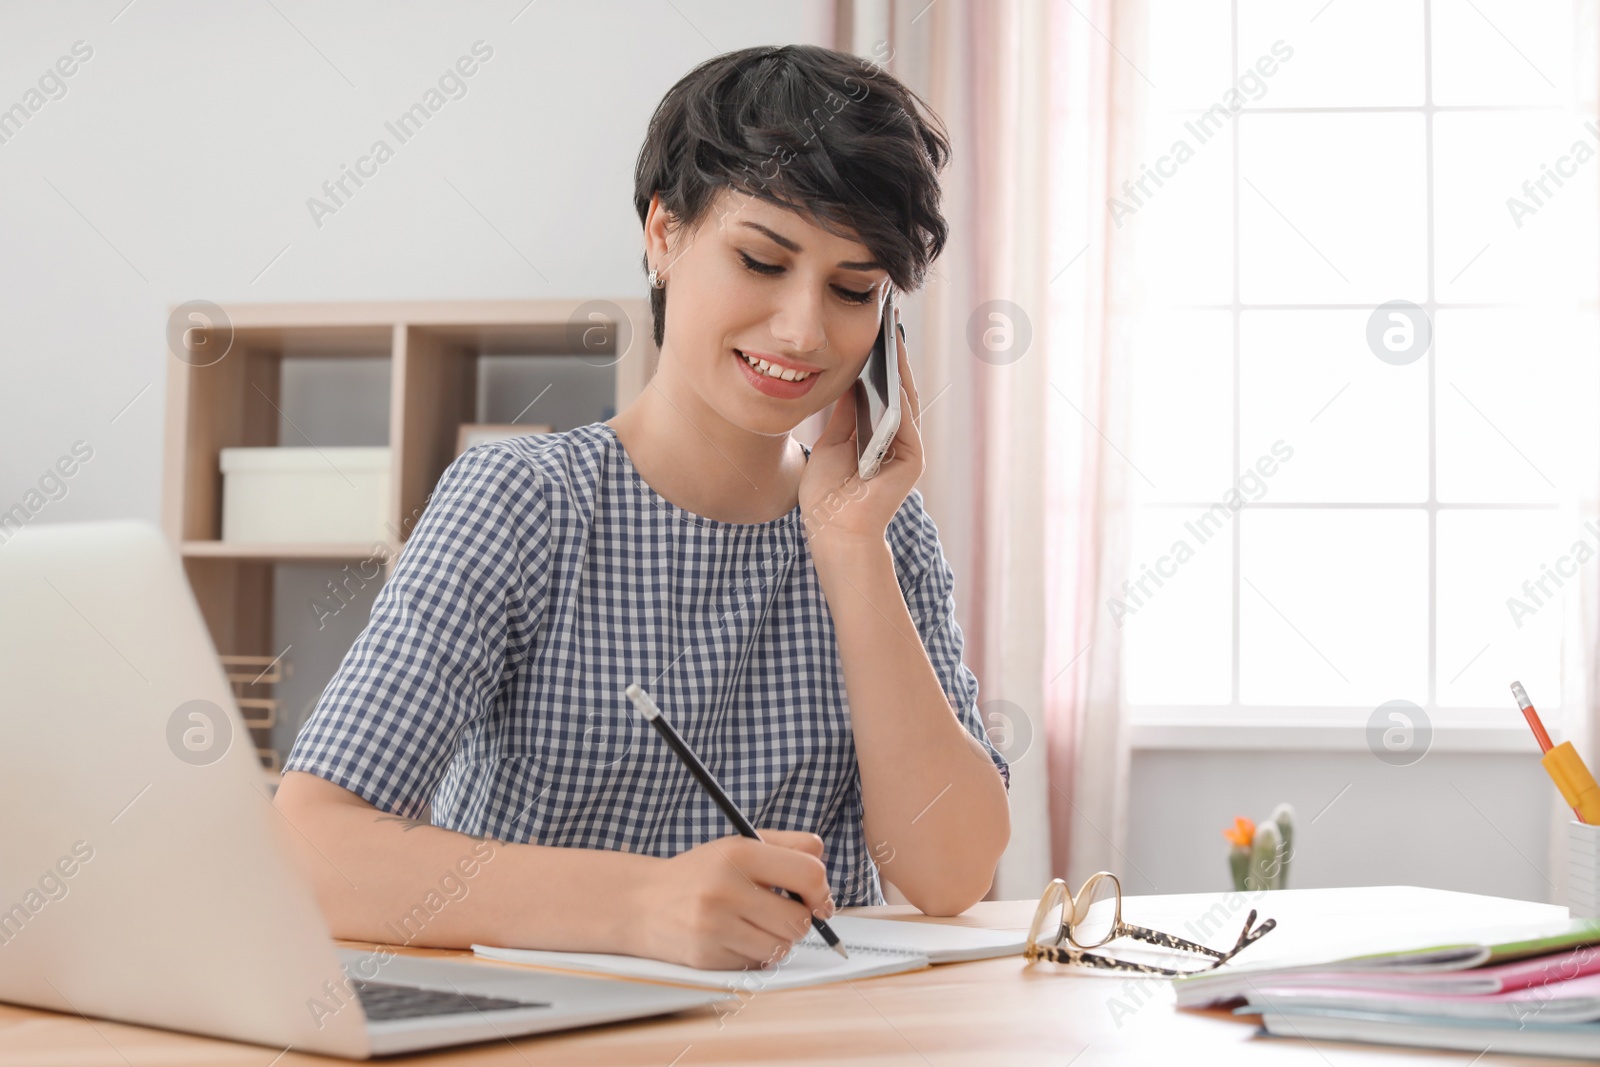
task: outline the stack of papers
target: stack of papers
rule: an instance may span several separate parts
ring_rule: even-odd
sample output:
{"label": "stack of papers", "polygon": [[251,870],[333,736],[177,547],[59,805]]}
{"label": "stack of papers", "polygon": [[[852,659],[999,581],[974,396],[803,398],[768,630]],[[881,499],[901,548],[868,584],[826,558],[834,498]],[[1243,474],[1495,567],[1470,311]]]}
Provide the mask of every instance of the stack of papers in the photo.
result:
{"label": "stack of papers", "polygon": [[1600,920],[1565,921],[1479,932],[1427,946],[1291,964],[1240,965],[1174,980],[1178,1007],[1214,1007],[1235,1003],[1237,1014],[1260,1015],[1266,1031],[1277,1035],[1483,1051],[1600,1056]]}

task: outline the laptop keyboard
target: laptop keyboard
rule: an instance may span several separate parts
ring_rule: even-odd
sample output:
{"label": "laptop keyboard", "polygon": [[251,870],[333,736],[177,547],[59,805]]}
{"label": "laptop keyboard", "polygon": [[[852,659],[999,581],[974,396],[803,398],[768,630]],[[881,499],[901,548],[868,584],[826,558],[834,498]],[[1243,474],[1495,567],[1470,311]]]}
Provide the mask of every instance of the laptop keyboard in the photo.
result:
{"label": "laptop keyboard", "polygon": [[368,981],[352,978],[352,983],[369,1021],[383,1021],[400,1019],[551,1006],[548,1002],[527,1002],[476,994],[437,991],[413,986]]}

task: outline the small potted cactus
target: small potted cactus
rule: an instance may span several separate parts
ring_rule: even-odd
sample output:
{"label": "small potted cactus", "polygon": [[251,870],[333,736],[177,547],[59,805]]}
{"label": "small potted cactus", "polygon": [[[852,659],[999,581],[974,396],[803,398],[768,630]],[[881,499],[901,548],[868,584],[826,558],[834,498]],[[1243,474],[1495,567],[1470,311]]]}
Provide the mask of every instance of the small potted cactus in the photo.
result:
{"label": "small potted cactus", "polygon": [[1286,803],[1277,805],[1269,819],[1259,825],[1245,817],[1236,817],[1234,825],[1222,832],[1231,844],[1229,861],[1234,889],[1239,892],[1286,888],[1289,863],[1293,853],[1293,807]]}

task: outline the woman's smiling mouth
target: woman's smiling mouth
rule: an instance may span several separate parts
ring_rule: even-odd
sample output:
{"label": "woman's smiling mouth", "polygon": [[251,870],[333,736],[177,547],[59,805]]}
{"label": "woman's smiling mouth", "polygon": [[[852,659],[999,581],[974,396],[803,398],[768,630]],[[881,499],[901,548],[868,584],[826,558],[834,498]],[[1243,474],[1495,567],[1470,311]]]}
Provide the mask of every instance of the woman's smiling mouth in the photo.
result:
{"label": "woman's smiling mouth", "polygon": [[734,353],[741,367],[746,380],[757,389],[767,395],[783,399],[792,399],[805,395],[814,385],[821,371],[804,371],[781,364],[763,354],[753,355],[734,348]]}

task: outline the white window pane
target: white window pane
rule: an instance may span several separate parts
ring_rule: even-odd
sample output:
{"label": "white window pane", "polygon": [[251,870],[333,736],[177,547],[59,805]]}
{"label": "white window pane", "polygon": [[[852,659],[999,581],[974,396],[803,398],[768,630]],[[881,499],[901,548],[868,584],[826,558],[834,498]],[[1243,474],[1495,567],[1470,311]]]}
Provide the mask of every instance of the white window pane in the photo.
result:
{"label": "white window pane", "polygon": [[1139,508],[1134,513],[1128,585],[1114,604],[1103,607],[1120,618],[1123,631],[1124,677],[1128,702],[1138,704],[1227,704],[1231,701],[1232,521],[1213,522],[1202,531],[1189,525],[1198,516],[1192,508]]}
{"label": "white window pane", "polygon": [[1114,182],[1111,215],[1116,228],[1129,230],[1138,247],[1138,283],[1151,303],[1223,303],[1232,301],[1232,125],[1194,132],[1181,117],[1154,117],[1148,126],[1143,151]]}
{"label": "white window pane", "polygon": [[1213,499],[1232,483],[1232,319],[1228,311],[1171,311],[1149,314],[1138,321],[1132,345],[1132,441],[1129,456],[1137,470],[1128,477],[1136,499],[1151,501],[1189,501]]}
{"label": "white window pane", "polygon": [[1142,80],[1152,113],[1181,109],[1203,109],[1211,105],[1230,85],[1231,16],[1229,0],[1152,0],[1148,8],[1148,23],[1151,27],[1148,61],[1141,66],[1148,82]]}
{"label": "white window pane", "polygon": [[1437,114],[1435,124],[1436,287],[1440,300],[1450,302],[1495,302],[1576,300],[1592,296],[1598,285],[1596,204],[1600,194],[1600,127],[1594,120],[1557,112],[1473,112]]}
{"label": "white window pane", "polygon": [[1281,440],[1294,453],[1269,478],[1264,497],[1277,502],[1425,502],[1427,498],[1428,454],[1427,360],[1397,366],[1378,359],[1366,343],[1368,311],[1263,311],[1242,313],[1240,323],[1240,402],[1242,466],[1247,466]]}
{"label": "white window pane", "polygon": [[1597,444],[1595,400],[1597,393],[1596,351],[1598,347],[1594,314],[1529,308],[1444,310],[1437,313],[1435,332],[1438,445],[1437,482],[1439,500],[1453,502],[1552,503],[1565,496],[1592,491]]}
{"label": "white window pane", "polygon": [[1558,523],[1556,511],[1442,511],[1438,514],[1438,658],[1436,668],[1439,705],[1510,707],[1509,682],[1520,679],[1540,706],[1553,710],[1560,705],[1560,671],[1562,596],[1568,590],[1575,592],[1580,571],[1592,581],[1600,539],[1593,531],[1574,532]]}
{"label": "white window pane", "polygon": [[1425,132],[1421,115],[1382,113],[1269,115],[1245,113],[1237,119],[1240,141],[1240,271],[1242,299],[1247,303],[1422,301],[1426,290]]}
{"label": "white window pane", "polygon": [[1277,72],[1262,78],[1265,88],[1260,104],[1273,107],[1414,106],[1424,104],[1424,67],[1423,6],[1420,0],[1283,0],[1239,0],[1239,62],[1242,70],[1264,55],[1272,56],[1275,42],[1292,54],[1277,64]]}
{"label": "white window pane", "polygon": [[1428,523],[1424,511],[1341,509],[1246,511],[1241,515],[1240,678],[1242,704],[1374,707],[1392,698],[1424,703],[1427,697]]}
{"label": "white window pane", "polygon": [[1490,105],[1563,103],[1572,99],[1574,40],[1584,40],[1571,0],[1433,0],[1431,10],[1433,100],[1440,105]]}

